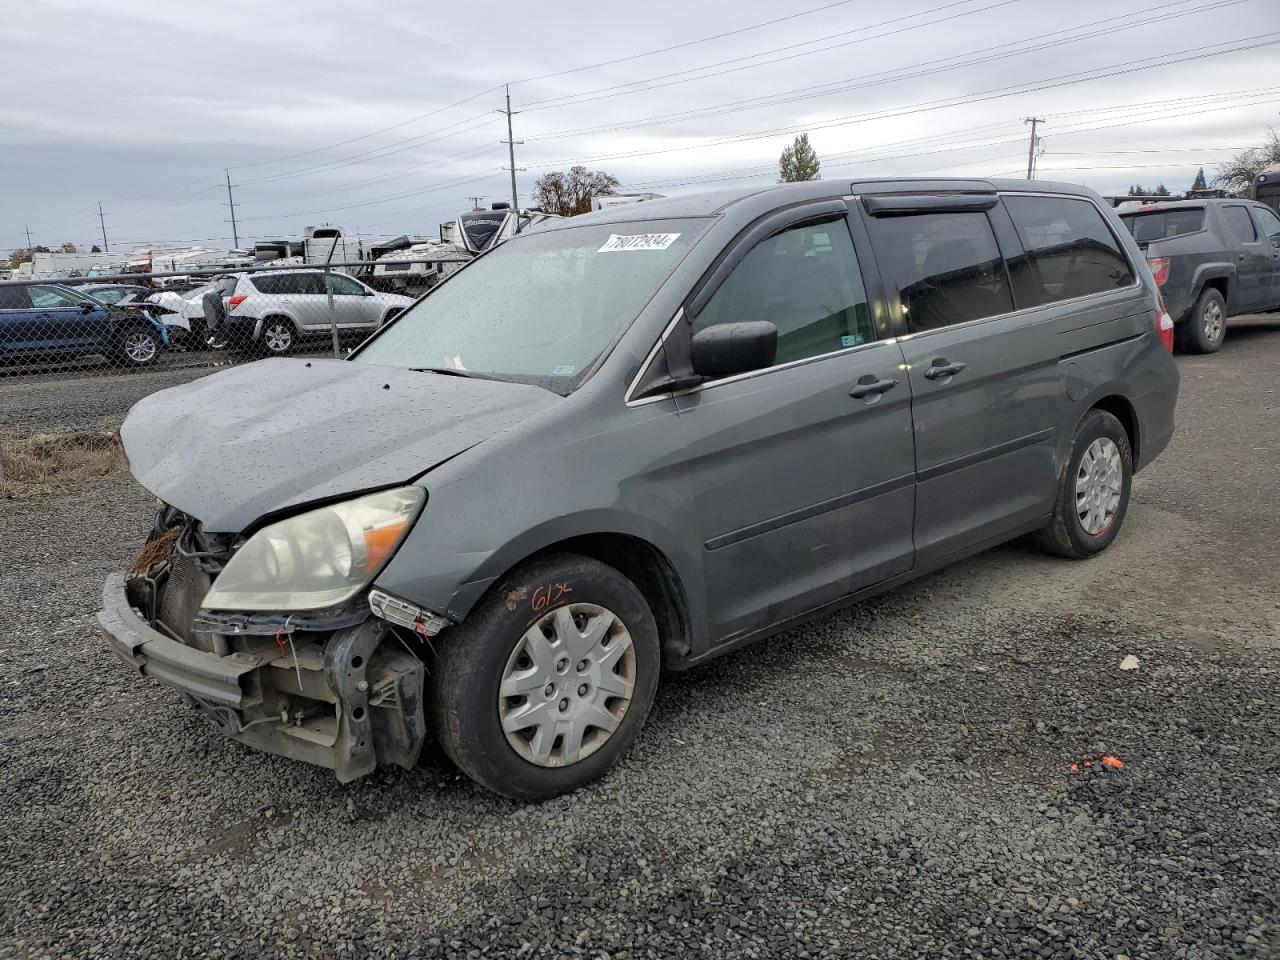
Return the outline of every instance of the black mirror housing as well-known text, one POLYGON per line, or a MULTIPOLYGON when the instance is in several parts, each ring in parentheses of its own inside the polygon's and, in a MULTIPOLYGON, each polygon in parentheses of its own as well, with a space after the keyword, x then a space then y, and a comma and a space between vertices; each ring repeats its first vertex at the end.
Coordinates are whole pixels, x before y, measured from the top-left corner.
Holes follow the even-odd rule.
POLYGON ((691 341, 690 359, 694 373, 702 377, 711 378, 722 377, 758 370, 772 365, 776 357, 778 330, 771 321, 740 321, 714 324, 694 334, 691 341))

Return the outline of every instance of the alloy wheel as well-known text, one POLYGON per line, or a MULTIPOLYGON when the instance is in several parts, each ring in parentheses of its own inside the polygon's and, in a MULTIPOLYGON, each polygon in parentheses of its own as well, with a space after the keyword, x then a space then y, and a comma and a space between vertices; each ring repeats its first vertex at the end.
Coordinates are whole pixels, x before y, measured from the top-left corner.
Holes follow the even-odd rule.
POLYGON ((274 322, 266 327, 263 332, 263 343, 271 353, 283 353, 289 350, 293 342, 293 333, 291 328, 283 322, 274 322))
POLYGON ((1203 329, 1206 340, 1211 343, 1215 343, 1221 338, 1224 327, 1224 319, 1222 307, 1216 299, 1209 299, 1202 314, 1203 329))
POLYGON ((157 356, 158 347, 154 337, 144 331, 132 331, 124 339, 122 349, 129 361, 135 364, 148 364, 157 356))
POLYGON ((614 613, 596 604, 580 603, 565 605, 546 614, 525 631, 509 657, 499 686, 498 709, 502 727, 509 744, 525 760, 543 767, 562 767, 578 762, 602 747, 619 727, 630 705, 637 672, 635 649, 628 629, 614 613))

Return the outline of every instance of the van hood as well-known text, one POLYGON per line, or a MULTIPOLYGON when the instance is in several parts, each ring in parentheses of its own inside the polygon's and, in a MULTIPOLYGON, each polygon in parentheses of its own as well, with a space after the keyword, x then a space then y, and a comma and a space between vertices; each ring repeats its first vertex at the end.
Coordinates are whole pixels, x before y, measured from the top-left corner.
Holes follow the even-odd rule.
POLYGON ((165 502, 200 520, 209 532, 238 533, 264 515, 304 504, 412 481, 444 461, 508 429, 561 400, 560 396, 530 385, 426 373, 339 360, 274 358, 240 366, 150 395, 132 407, 120 431, 131 471, 143 486, 165 502))

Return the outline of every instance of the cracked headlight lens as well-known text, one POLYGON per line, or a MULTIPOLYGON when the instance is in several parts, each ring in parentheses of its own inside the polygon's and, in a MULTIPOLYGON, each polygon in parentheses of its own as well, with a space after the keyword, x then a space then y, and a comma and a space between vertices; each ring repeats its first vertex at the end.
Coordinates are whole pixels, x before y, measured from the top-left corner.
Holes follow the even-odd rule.
POLYGON ((264 527, 250 538, 231 558, 202 602, 205 609, 239 611, 301 611, 333 607, 350 599, 370 582, 403 541, 425 502, 425 490, 411 486, 373 494, 316 509, 264 527))

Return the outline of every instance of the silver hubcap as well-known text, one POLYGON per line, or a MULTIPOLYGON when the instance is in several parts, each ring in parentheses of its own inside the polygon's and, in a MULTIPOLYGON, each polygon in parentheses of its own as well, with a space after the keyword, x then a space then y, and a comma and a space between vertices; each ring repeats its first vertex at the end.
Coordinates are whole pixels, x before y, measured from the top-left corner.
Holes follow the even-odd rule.
POLYGON ((1097 536, 1106 531, 1113 521, 1120 502, 1123 478, 1121 457, 1117 445, 1109 438, 1099 438, 1092 442, 1081 460, 1076 483, 1076 499, 1077 513, 1082 527, 1090 535, 1097 536))
POLYGON ((576 603, 558 608, 542 617, 524 633, 508 660, 500 685, 498 706, 502 727, 511 746, 527 761, 545 767, 564 767, 586 758, 603 746, 617 729, 629 707, 635 682, 636 658, 631 636, 622 621, 609 610, 594 604, 576 603))
POLYGON ((1223 312, 1217 300, 1211 300, 1206 306, 1203 315, 1203 329, 1207 340, 1214 343, 1221 337, 1224 327, 1223 312))
POLYGON ((292 343, 292 331, 282 324, 271 324, 264 332, 264 341, 269 350, 276 352, 286 351, 292 343))
POLYGON ((138 363, 145 363, 153 359, 157 351, 157 347, 153 338, 143 332, 134 332, 127 336, 124 343, 124 352, 131 361, 138 363))

